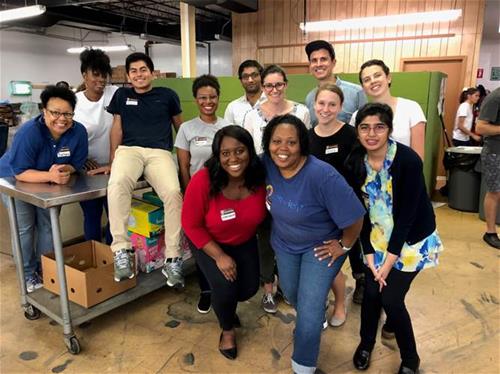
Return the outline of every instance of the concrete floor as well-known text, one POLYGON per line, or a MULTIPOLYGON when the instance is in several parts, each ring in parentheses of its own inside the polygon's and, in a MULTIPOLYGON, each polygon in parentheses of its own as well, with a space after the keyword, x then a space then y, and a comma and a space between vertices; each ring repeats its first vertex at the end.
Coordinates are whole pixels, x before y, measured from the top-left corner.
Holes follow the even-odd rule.
MULTIPOLYGON (((284 303, 280 303, 278 315, 270 316, 260 309, 260 293, 247 303, 240 304, 238 311, 243 327, 237 330, 239 355, 237 360, 230 361, 221 356, 217 349, 220 331, 214 314, 202 315, 196 312, 197 292, 195 279, 191 277, 185 291, 180 293, 164 288, 77 328, 76 332, 82 345, 82 352, 75 356, 68 353, 62 341, 62 328, 45 316, 35 321, 26 320, 20 307, 14 265, 10 256, 0 253, 0 373, 103 373, 182 373, 290 373, 290 358, 292 345, 293 315, 291 308, 284 303)), ((477 218, 477 214, 461 213, 445 206, 437 209, 438 227, 445 245, 445 250, 438 268, 422 272, 416 279, 407 298, 407 304, 412 318, 421 360, 422 373, 500 373, 499 304, 499 251, 487 246, 481 239, 485 224, 477 218)), ((360 306, 350 303, 353 281, 349 279, 348 321, 340 328, 329 328, 323 334, 318 366, 324 373, 355 373, 351 359, 358 340, 360 306)), ((400 362, 397 347, 386 342, 377 342, 368 373, 396 373, 400 362)))

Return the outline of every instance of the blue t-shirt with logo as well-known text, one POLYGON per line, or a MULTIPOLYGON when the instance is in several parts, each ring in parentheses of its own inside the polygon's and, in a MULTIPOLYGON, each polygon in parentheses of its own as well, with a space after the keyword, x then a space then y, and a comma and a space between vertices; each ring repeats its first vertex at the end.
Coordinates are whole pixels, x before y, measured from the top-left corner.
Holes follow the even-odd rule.
POLYGON ((150 91, 143 93, 137 93, 133 88, 123 87, 116 91, 107 109, 110 114, 117 114, 121 116, 122 128, 123 136, 122 145, 129 146, 138 146, 148 148, 157 148, 171 151, 173 146, 172 129, 172 117, 181 113, 181 109, 179 97, 173 90, 163 87, 154 87, 150 91))
POLYGON ((43 115, 39 115, 22 125, 16 133, 14 137, 12 145, 0 159, 0 177, 11 177, 22 173, 27 170, 32 169, 42 171, 48 171, 53 164, 69 164, 77 170, 82 170, 88 155, 88 137, 87 132, 84 126, 78 122, 74 121, 72 127, 67 130, 57 141, 53 139, 44 121, 43 115))
POLYGON ((342 229, 351 225, 364 215, 365 211, 361 203, 343 177, 330 165, 312 156, 308 156, 304 165, 298 173, 289 179, 283 177, 274 163, 268 156, 264 154, 263 159, 266 170, 266 206, 272 216, 271 244, 274 250, 297 254, 307 252, 327 240, 340 239, 342 234, 342 229))

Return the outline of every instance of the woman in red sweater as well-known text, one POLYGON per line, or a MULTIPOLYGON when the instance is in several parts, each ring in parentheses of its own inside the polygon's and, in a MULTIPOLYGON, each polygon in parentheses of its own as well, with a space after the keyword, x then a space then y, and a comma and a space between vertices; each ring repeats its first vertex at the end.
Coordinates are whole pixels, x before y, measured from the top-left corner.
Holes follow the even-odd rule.
POLYGON ((205 167, 192 176, 185 193, 182 214, 182 226, 188 238, 198 250, 193 255, 212 288, 212 304, 222 330, 219 343, 219 350, 227 359, 235 359, 237 355, 235 332, 234 327, 239 324, 236 311, 238 301, 245 301, 255 295, 259 287, 259 265, 256 232, 257 227, 265 218, 265 201, 264 170, 256 153, 251 135, 240 126, 227 126, 217 131, 212 144, 212 157, 205 163, 205 167))

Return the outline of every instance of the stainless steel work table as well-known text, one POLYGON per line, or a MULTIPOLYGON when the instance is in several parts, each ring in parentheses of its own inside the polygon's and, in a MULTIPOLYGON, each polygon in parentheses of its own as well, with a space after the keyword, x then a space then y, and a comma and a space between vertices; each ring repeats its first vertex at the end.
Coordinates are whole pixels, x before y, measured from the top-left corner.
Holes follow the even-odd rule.
MULTIPOLYGON (((137 286, 111 298, 93 307, 87 309, 69 301, 68 299, 61 234, 59 222, 59 210, 62 205, 93 199, 106 196, 109 176, 105 175, 89 176, 72 176, 68 185, 62 185, 39 183, 26 183, 17 181, 13 178, 0 178, 0 192, 8 195, 8 211, 13 247, 13 253, 16 266, 21 294, 21 305, 24 309, 25 317, 30 320, 38 319, 41 312, 63 326, 63 339, 70 353, 77 355, 80 351, 80 343, 73 330, 73 325, 79 325, 122 305, 160 288, 166 285, 165 279, 159 269, 148 274, 139 273, 137 280, 137 286), (60 289, 60 297, 42 288, 28 294, 25 285, 23 264, 14 199, 22 200, 41 208, 49 209, 52 228, 54 249, 60 289)), ((136 188, 144 188, 148 186, 146 181, 138 181, 136 188)))

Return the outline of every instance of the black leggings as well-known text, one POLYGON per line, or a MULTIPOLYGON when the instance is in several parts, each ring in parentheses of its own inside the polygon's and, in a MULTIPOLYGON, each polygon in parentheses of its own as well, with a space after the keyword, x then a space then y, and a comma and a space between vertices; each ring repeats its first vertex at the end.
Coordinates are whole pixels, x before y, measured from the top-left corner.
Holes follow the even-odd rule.
POLYGON ((236 246, 230 246, 218 243, 222 250, 236 262, 237 274, 236 280, 233 282, 227 280, 217 266, 215 261, 202 250, 195 250, 193 253, 198 265, 208 281, 212 292, 212 305, 219 321, 220 326, 224 330, 231 330, 233 327, 237 304, 240 301, 245 301, 254 296, 257 292, 259 288, 259 262, 257 241, 255 237, 247 242, 236 246))
POLYGON ((348 252, 349 260, 351 267, 353 278, 357 279, 364 274, 365 267, 363 263, 361 252, 361 247, 360 242, 361 241, 357 240, 356 241, 352 247, 348 252))
POLYGON ((275 255, 270 243, 271 227, 271 217, 268 213, 263 223, 259 226, 257 230, 258 244, 259 253, 260 271, 260 279, 263 284, 268 284, 274 282, 275 269, 275 255))
POLYGON ((379 292, 379 283, 374 281, 373 273, 368 269, 365 274, 365 288, 361 312, 361 326, 360 331, 362 348, 371 352, 375 344, 379 320, 382 308, 383 308, 394 330, 403 365, 410 368, 417 367, 419 358, 417 352, 415 339, 410 318, 404 302, 405 297, 413 280, 419 272, 403 272, 393 268, 390 272, 386 280, 387 286, 383 287, 382 292, 379 292))

